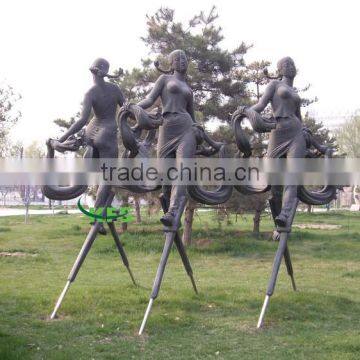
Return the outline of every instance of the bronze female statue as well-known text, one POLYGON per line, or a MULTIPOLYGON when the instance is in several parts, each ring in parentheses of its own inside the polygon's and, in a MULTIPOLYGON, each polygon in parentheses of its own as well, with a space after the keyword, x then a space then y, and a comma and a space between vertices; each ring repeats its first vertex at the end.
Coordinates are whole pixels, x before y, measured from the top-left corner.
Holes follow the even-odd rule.
MULTIPOLYGON (((267 152, 267 158, 294 158, 315 157, 321 155, 331 157, 332 149, 318 143, 312 135, 310 130, 303 126, 300 113, 301 100, 293 86, 293 82, 296 75, 296 70, 294 62, 290 57, 285 57, 278 62, 278 69, 279 77, 270 82, 258 103, 249 108, 241 106, 232 116, 237 146, 244 157, 250 157, 252 152, 249 141, 241 126, 241 119, 248 118, 254 130, 258 132, 271 132, 267 152), (269 119, 261 117, 261 113, 270 102, 272 109, 273 117, 269 119), (315 152, 311 151, 311 147, 316 148, 315 152)), ((248 195, 265 192, 271 189, 272 197, 269 201, 272 216, 277 227, 274 236, 279 243, 267 289, 265 299, 258 322, 257 328, 262 326, 265 313, 274 290, 280 265, 283 257, 292 283, 293 289, 296 290, 290 254, 287 243, 299 200, 307 204, 316 205, 327 204, 336 197, 336 186, 326 186, 318 191, 312 191, 301 185, 285 185, 282 195, 282 186, 273 185, 260 188, 248 186, 233 186, 239 191, 248 195)))
MULTIPOLYGON (((158 78, 153 88, 146 98, 138 103, 141 108, 146 109, 152 106, 160 96, 162 107, 163 124, 160 128, 158 141, 157 156, 161 158, 190 158, 194 157, 196 151, 197 141, 195 128, 196 124, 194 113, 192 90, 186 82, 186 76, 188 65, 187 58, 184 51, 180 50, 175 50, 169 56, 169 60, 171 68, 158 78)), ((186 187, 175 185, 173 186, 164 186, 163 192, 166 199, 170 199, 170 204, 168 210, 161 219, 162 223, 166 226, 172 225, 179 208, 179 201, 181 197, 185 195, 186 187)))
MULTIPOLYGON (((89 69, 93 75, 94 84, 84 96, 83 107, 80 117, 59 140, 47 140, 48 152, 48 157, 54 157, 55 150, 62 152, 69 151, 76 151, 82 146, 86 147, 85 157, 100 158, 118 158, 118 128, 116 120, 117 107, 123 105, 124 97, 119 87, 104 80, 105 77, 114 77, 108 74, 109 64, 106 59, 98 58, 89 69), (86 126, 83 134, 80 132, 86 126), (90 119, 93 110, 94 116, 90 119)), ((65 286, 55 306, 50 318, 54 319, 61 304, 72 282, 74 282, 82 264, 94 242, 98 233, 107 234, 102 222, 94 221, 69 275, 65 286)), ((42 188, 44 195, 51 199, 60 200, 72 199, 81 195, 87 189, 87 185, 62 186, 44 185, 42 188)), ((115 194, 110 185, 100 185, 96 197, 95 208, 104 208, 104 212, 111 204, 115 194)), ((135 282, 127 257, 119 238, 114 224, 111 220, 108 225, 123 263, 127 269, 134 284, 135 282)))
MULTIPOLYGON (((185 158, 192 158, 198 155, 209 156, 218 152, 224 153, 222 145, 212 140, 196 122, 194 114, 193 97, 192 90, 186 82, 188 63, 184 50, 175 50, 169 56, 170 70, 161 70, 157 62, 155 66, 164 74, 159 77, 151 91, 146 98, 137 104, 144 109, 151 107, 159 97, 162 103, 162 111, 163 123, 160 128, 157 149, 157 156, 161 158, 175 158, 179 161, 185 158), (203 140, 210 146, 208 147, 200 146, 203 140)), ((232 186, 220 186, 214 191, 205 190, 198 186, 173 185, 163 187, 163 193, 160 198, 164 214, 160 221, 165 225, 165 243, 147 308, 139 332, 141 336, 154 301, 158 296, 164 272, 170 251, 174 241, 184 266, 196 293, 197 289, 193 276, 192 269, 179 235, 180 220, 188 197, 198 198, 207 203, 214 203, 226 201, 231 195, 232 186)))
MULTIPOLYGON (((78 132, 86 125, 85 132, 85 143, 93 148, 93 158, 118 158, 118 143, 117 136, 118 132, 116 118, 117 107, 123 105, 125 101, 123 93, 117 85, 104 80, 105 77, 112 77, 108 74, 109 68, 109 64, 107 60, 99 58, 93 64, 90 68, 93 78, 94 84, 85 95, 83 102, 83 108, 80 117, 59 140, 60 144, 64 142, 72 135, 78 132), (89 120, 92 109, 95 115, 89 120)), ((110 186, 100 186, 96 196, 96 200, 95 207, 103 206, 109 194, 110 186)))
MULTIPOLYGON (((118 86, 112 83, 105 81, 105 77, 111 78, 114 76, 108 74, 109 68, 109 62, 102 58, 97 58, 90 68, 93 78, 94 85, 86 92, 83 100, 80 118, 63 134, 59 140, 50 140, 50 146, 53 148, 61 148, 63 143, 66 151, 66 141, 72 137, 85 127, 84 136, 84 143, 90 147, 92 153, 86 155, 95 158, 118 158, 118 142, 117 138, 118 130, 116 120, 117 107, 123 105, 125 100, 122 92, 118 86), (90 120, 90 118, 93 110, 93 116, 90 120)), ((43 186, 44 195, 52 199, 64 200, 74 198, 80 195, 87 189, 87 186, 77 185, 73 187, 66 187, 62 188, 53 186, 43 186)), ((97 192, 95 206, 96 208, 104 206, 106 200, 110 193, 111 186, 104 185, 99 187, 97 192)), ((99 232, 104 235, 107 232, 101 224, 99 232)))
POLYGON ((117 85, 104 80, 105 77, 113 77, 108 74, 109 68, 109 64, 107 60, 100 58, 95 60, 90 69, 93 76, 94 85, 88 90, 84 97, 83 104, 83 108, 79 120, 75 122, 59 140, 60 143, 64 142, 72 135, 80 131, 86 124, 85 133, 85 141, 93 147, 97 157, 102 158, 113 158, 118 156, 117 137, 116 111, 118 106, 122 106, 125 101, 123 93, 117 85), (92 109, 95 114, 88 124, 92 109))
MULTIPOLYGON (((296 68, 293 60, 289 57, 285 57, 278 62, 277 66, 280 79, 271 81, 265 91, 258 103, 250 108, 260 114, 270 102, 272 108, 274 119, 276 122, 276 128, 271 131, 267 153, 268 158, 279 158, 283 157, 292 158, 301 158, 305 156, 306 152, 306 142, 303 133, 303 127, 300 108, 301 104, 301 100, 293 85, 294 79, 296 75, 296 68)), ((289 185, 284 188, 281 211, 275 218, 275 223, 279 226, 286 226, 289 215, 292 208, 297 197, 297 187, 294 185, 289 185)), ((281 202, 281 187, 273 186, 272 190, 274 201, 281 202)))
MULTIPOLYGON (((160 126, 158 145, 158 157, 182 159, 202 155, 209 156, 219 151, 220 156, 227 157, 224 145, 213 141, 195 121, 192 90, 186 82, 188 62, 183 50, 174 50, 169 57, 171 66, 170 70, 165 71, 156 66, 164 74, 159 77, 149 95, 137 105, 129 104, 121 108, 117 121, 125 149, 123 157, 133 158, 137 156, 145 158, 149 156, 149 149, 154 138, 156 129, 160 126), (159 97, 162 103, 162 119, 159 114, 146 113, 143 109, 153 106, 159 97), (129 118, 136 118, 137 125, 132 128, 128 122, 129 118), (148 136, 142 141, 140 137, 142 130, 148 130, 148 136), (200 147, 202 141, 207 142, 210 148, 200 147)), ((259 102, 250 108, 241 107, 233 114, 233 120, 236 142, 241 154, 245 157, 251 156, 251 147, 245 133, 241 128, 241 122, 244 117, 249 119, 255 131, 262 132, 271 132, 267 157, 295 158, 309 156, 309 149, 312 145, 320 152, 329 156, 332 152, 315 141, 308 130, 304 128, 301 121, 300 108, 301 101, 293 86, 296 69, 292 58, 284 58, 278 62, 278 68, 281 79, 277 79, 271 82, 259 102), (262 117, 261 113, 270 102, 274 117, 270 120, 262 117)), ((80 118, 58 141, 52 140, 48 141, 49 156, 53 156, 55 151, 75 150, 85 144, 90 157, 114 158, 118 156, 117 129, 115 120, 116 108, 124 103, 124 98, 119 88, 104 81, 109 68, 108 61, 99 58, 90 69, 93 74, 95 84, 85 96, 83 111, 80 118), (73 136, 87 124, 92 109, 95 115, 85 129, 84 142, 73 136)), ((222 185, 215 190, 207 190, 197 185, 173 185, 163 187, 164 195, 160 198, 164 214, 161 220, 165 227, 165 243, 149 301, 139 333, 142 334, 154 301, 158 296, 164 272, 171 248, 175 244, 194 289, 197 292, 192 269, 179 235, 180 219, 189 195, 196 201, 207 204, 219 204, 228 200, 232 192, 232 186, 222 185)), ((282 202, 281 187, 268 186, 257 188, 250 185, 233 186, 242 193, 249 195, 272 190, 273 194, 270 205, 279 235, 279 244, 263 308, 257 326, 261 326, 270 297, 273 293, 280 264, 283 256, 294 288, 295 284, 287 242, 298 201, 316 205, 328 203, 335 197, 336 189, 332 186, 326 186, 320 191, 309 191, 303 186, 286 185, 282 202)), ((92 226, 69 276, 65 287, 50 318, 54 318, 70 285, 74 280, 102 225, 96 220, 92 226)), ((43 190, 46 196, 53 199, 69 199, 78 196, 86 190, 87 186, 77 185, 68 187, 44 186, 43 190)), ((115 193, 108 184, 99 187, 95 206, 105 208, 111 205, 115 193)), ((127 258, 113 223, 109 221, 108 225, 124 264, 134 282, 127 258)), ((152 187, 140 185, 119 185, 120 188, 139 193, 156 190, 158 186, 152 187)))

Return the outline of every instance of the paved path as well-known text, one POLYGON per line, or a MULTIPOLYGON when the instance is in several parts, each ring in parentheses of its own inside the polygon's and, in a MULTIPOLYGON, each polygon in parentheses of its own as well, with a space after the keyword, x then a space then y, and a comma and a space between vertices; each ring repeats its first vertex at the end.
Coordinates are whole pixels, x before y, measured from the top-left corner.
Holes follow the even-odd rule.
MULTIPOLYGON (((0 217, 9 216, 14 216, 25 215, 25 210, 24 208, 20 209, 16 208, 0 208, 0 217)), ((29 212, 30 215, 51 215, 53 214, 53 210, 49 210, 43 209, 45 210, 39 209, 30 209, 29 212)), ((69 209, 67 210, 69 214, 75 214, 80 213, 80 210, 74 209, 69 209)), ((58 209, 54 210, 54 214, 65 211, 64 210, 64 209, 58 209)))

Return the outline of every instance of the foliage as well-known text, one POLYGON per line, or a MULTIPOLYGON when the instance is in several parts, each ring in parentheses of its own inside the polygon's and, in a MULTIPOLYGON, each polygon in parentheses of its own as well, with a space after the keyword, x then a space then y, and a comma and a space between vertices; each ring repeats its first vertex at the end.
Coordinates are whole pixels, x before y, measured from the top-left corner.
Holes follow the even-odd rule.
POLYGON ((24 149, 24 157, 27 158, 41 158, 45 157, 45 152, 43 146, 40 145, 38 141, 34 141, 24 149))
POLYGON ((349 157, 357 158, 360 157, 360 112, 356 112, 352 118, 344 123, 336 132, 336 137, 338 146, 340 151, 344 153, 349 157))
POLYGON ((78 112, 68 120, 59 118, 54 120, 53 122, 58 126, 60 127, 63 132, 64 132, 70 128, 79 118, 80 116, 80 112, 78 112))
POLYGON ((334 147, 336 146, 336 140, 335 136, 331 133, 329 129, 324 126, 322 122, 318 121, 314 118, 310 116, 309 117, 308 111, 303 119, 303 121, 304 125, 309 129, 317 141, 324 145, 334 147))
POLYGON ((17 107, 18 102, 21 98, 21 96, 15 92, 13 88, 8 85, 0 84, 0 157, 8 156, 8 153, 11 146, 8 136, 11 127, 15 125, 20 118, 21 114, 17 107))
POLYGON ((243 58, 250 46, 241 43, 232 51, 222 49, 220 45, 223 39, 222 30, 216 23, 218 15, 214 6, 207 15, 202 12, 190 19, 186 27, 183 23, 176 21, 174 10, 167 8, 161 8, 153 15, 147 17, 147 35, 142 38, 149 49, 152 57, 142 61, 142 69, 135 69, 125 72, 118 82, 127 94, 129 99, 142 99, 149 88, 149 84, 155 81, 159 75, 152 65, 153 60, 157 60, 169 67, 167 57, 174 49, 184 49, 189 59, 188 82, 194 93, 195 109, 199 120, 206 121, 214 117, 221 121, 228 121, 230 115, 238 105, 246 103, 248 99, 246 69, 243 58))

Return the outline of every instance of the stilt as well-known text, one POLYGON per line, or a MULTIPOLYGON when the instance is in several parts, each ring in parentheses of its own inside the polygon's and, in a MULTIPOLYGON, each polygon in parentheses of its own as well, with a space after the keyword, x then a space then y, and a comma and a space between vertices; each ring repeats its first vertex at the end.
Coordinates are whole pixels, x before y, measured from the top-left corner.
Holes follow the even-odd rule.
MULTIPOLYGON (((193 271, 191 266, 190 261, 186 253, 186 250, 182 242, 178 231, 176 231, 174 241, 181 258, 185 269, 189 277, 192 284, 194 290, 197 295, 199 293, 198 292, 196 284, 193 275, 193 271)), ((164 215, 168 210, 168 203, 166 198, 165 198, 162 193, 160 196, 160 200, 162 208, 164 215)))
POLYGON ((297 290, 294 277, 292 264, 289 250, 288 245, 287 245, 284 252, 284 258, 287 270, 288 275, 290 276, 293 289, 295 291, 297 290))
POLYGON ((153 304, 154 299, 152 298, 150 298, 145 314, 139 331, 139 335, 142 335, 144 329, 149 315, 153 304))
POLYGON ((85 259, 95 239, 99 230, 100 223, 96 222, 91 226, 91 228, 84 243, 73 266, 68 277, 67 282, 60 296, 50 317, 50 319, 55 319, 57 312, 60 307, 63 300, 71 284, 75 279, 79 271, 81 266, 85 259))
POLYGON ((71 282, 68 280, 64 288, 57 301, 53 311, 50 317, 51 320, 53 320, 56 316, 58 309, 59 309, 64 297, 65 297, 66 293, 68 290, 70 286, 71 282))
POLYGON ((166 238, 165 243, 160 261, 157 271, 155 279, 153 284, 152 293, 151 292, 149 303, 145 313, 144 318, 139 331, 139 335, 141 335, 143 331, 152 306, 153 301, 157 298, 160 288, 165 269, 168 258, 174 241, 175 233, 173 232, 166 232, 166 238))
MULTIPOLYGON (((80 251, 70 272, 65 286, 57 301, 53 311, 49 319, 54 319, 70 286, 72 282, 74 282, 79 271, 98 234, 101 223, 95 221, 92 225, 80 251)), ((115 226, 113 223, 109 223, 109 227, 111 231, 118 249, 122 258, 124 264, 127 268, 131 278, 134 284, 136 284, 132 273, 129 267, 129 264, 124 250, 121 244, 118 236, 116 232, 115 226)), ((107 199, 105 203, 103 215, 106 216, 106 208, 110 206, 113 200, 115 193, 111 192, 107 199)))
POLYGON ((196 284, 194 279, 193 274, 192 268, 184 246, 181 240, 178 232, 176 232, 174 241, 178 251, 180 255, 185 269, 189 277, 192 284, 194 290, 197 295, 199 293, 198 292, 196 284))
POLYGON ((174 220, 174 225, 170 228, 164 228, 165 234, 165 242, 159 265, 157 271, 153 285, 152 290, 147 308, 139 331, 139 335, 142 335, 154 301, 158 296, 167 261, 174 241, 180 224, 180 220, 187 200, 184 196, 179 202, 179 206, 177 214, 174 220))
MULTIPOLYGON (((277 230, 279 232, 280 236, 278 247, 274 260, 272 272, 268 285, 265 298, 260 315, 258 320, 257 327, 258 329, 262 327, 264 318, 267 308, 269 304, 270 298, 273 295, 280 266, 283 255, 287 260, 289 260, 288 264, 291 264, 290 256, 284 256, 287 249, 288 254, 287 241, 289 237, 293 221, 296 211, 298 203, 298 199, 295 200, 289 216, 288 221, 286 228, 282 228, 278 227, 277 230)), ((293 278, 292 269, 292 265, 290 270, 288 266, 288 272, 290 271, 289 275, 291 276, 293 286, 296 290, 295 283, 293 278)))
POLYGON ((261 311, 258 321, 257 326, 258 329, 262 326, 263 322, 263 321, 265 314, 270 298, 270 296, 268 295, 266 295, 265 298, 261 311))
MULTIPOLYGON (((287 270, 287 272, 290 277, 292 285, 294 291, 296 291, 296 286, 294 277, 294 273, 291 259, 289 249, 287 244, 284 254, 284 258, 287 270)), ((281 209, 281 199, 273 198, 269 199, 269 203, 273 219, 275 221, 276 216, 280 215, 281 209)), ((297 207, 297 202, 296 205, 297 207)))
POLYGON ((289 233, 283 232, 280 235, 280 239, 277 252, 275 256, 272 273, 269 281, 264 302, 258 322, 257 327, 258 329, 262 326, 265 313, 269 303, 270 298, 274 291, 279 270, 282 258, 287 244, 287 240, 289 233))
POLYGON ((108 226, 114 239, 116 245, 121 257, 122 261, 128 272, 134 285, 137 286, 133 275, 129 265, 129 261, 128 260, 124 249, 120 241, 120 239, 115 226, 114 222, 110 222, 109 221, 108 226))

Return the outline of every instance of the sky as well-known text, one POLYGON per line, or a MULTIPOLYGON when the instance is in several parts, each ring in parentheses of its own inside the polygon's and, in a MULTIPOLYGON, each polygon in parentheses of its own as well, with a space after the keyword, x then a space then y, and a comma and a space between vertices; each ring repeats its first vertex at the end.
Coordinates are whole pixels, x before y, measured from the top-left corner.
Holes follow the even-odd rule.
POLYGON ((152 14, 161 6, 173 7, 177 19, 185 22, 201 10, 209 11, 214 4, 219 14, 218 24, 222 27, 224 36, 223 47, 231 50, 243 41, 254 46, 245 58, 247 62, 263 59, 271 61, 273 70, 277 61, 284 56, 290 56, 294 59, 299 72, 294 85, 298 87, 311 83, 310 96, 317 96, 320 100, 308 109, 329 127, 337 126, 360 107, 360 55, 358 38, 360 5, 357 0, 329 1, 295 1, 271 0, 243 1, 209 0, 185 1, 156 0, 146 1, 83 0, 39 1, 0 0, 2 17, 0 24, 1 43, 0 68, 0 82, 9 84, 23 97, 18 106, 23 116, 11 133, 12 139, 28 144, 36 140, 41 142, 50 137, 57 137, 60 133, 52 121, 57 118, 70 118, 78 111, 84 94, 93 82, 88 68, 95 58, 104 57, 109 61, 112 69, 122 68, 129 69, 140 64, 140 59, 148 56, 148 50, 140 38, 146 34, 146 14, 152 14))

